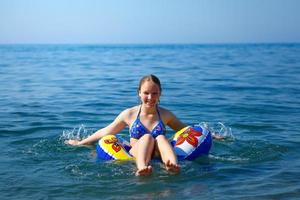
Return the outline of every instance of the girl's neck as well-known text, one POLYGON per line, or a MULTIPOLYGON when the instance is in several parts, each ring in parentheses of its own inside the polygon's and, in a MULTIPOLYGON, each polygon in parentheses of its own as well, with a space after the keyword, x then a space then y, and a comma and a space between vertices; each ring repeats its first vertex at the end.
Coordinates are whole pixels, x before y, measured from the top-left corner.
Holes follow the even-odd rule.
POLYGON ((141 107, 141 112, 144 114, 155 114, 157 112, 156 109, 157 106, 156 106, 149 108, 148 108, 142 104, 141 107))

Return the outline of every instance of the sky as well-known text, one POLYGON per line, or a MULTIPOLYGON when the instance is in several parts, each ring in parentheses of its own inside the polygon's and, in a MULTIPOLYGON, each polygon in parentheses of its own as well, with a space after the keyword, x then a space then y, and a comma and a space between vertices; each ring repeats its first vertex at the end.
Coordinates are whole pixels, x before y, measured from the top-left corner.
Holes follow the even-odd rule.
POLYGON ((227 43, 285 43, 300 42, 300 0, 48 0, 0 0, 0 44, 128 44, 165 44, 174 43, 178 44, 227 43))

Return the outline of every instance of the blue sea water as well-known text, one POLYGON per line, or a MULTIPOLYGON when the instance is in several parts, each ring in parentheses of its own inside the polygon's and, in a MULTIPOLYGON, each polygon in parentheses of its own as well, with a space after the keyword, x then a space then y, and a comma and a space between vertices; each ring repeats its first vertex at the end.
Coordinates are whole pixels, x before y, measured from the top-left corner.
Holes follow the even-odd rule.
MULTIPOLYGON (((300 199, 300 157, 299 153, 300 141, 300 44, 225 44, 223 45, 0 45, 0 179, 1 199, 172 199, 300 199), (161 106, 168 108, 187 124, 204 124, 226 137, 225 141, 214 141, 209 156, 193 161, 181 161, 182 170, 179 175, 173 175, 166 172, 159 162, 153 162, 154 172, 150 177, 135 177, 135 164, 131 162, 104 162, 96 159, 94 147, 72 147, 64 144, 64 140, 71 138, 83 138, 109 123, 125 108, 135 105, 139 102, 136 91, 140 77, 151 73, 156 75, 161 79, 163 90, 161 106)), ((128 128, 119 134, 128 139, 128 128)), ((168 137, 175 133, 168 129, 168 137)))

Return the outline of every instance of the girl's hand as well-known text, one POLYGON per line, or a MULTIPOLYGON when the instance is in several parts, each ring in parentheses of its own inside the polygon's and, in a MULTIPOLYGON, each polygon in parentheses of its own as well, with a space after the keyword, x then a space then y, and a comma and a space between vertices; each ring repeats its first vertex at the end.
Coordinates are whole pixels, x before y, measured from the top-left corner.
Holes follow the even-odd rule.
POLYGON ((66 139, 65 144, 68 144, 74 146, 78 146, 79 144, 79 140, 67 140, 66 139))
POLYGON ((215 133, 212 134, 213 139, 220 140, 224 140, 225 138, 225 137, 219 134, 215 133))

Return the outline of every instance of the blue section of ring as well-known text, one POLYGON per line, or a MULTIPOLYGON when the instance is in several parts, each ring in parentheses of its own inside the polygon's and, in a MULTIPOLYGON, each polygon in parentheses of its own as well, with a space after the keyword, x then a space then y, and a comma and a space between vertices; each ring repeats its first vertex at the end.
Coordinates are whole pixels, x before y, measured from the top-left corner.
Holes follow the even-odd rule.
POLYGON ((195 151, 193 151, 190 155, 185 158, 187 160, 194 160, 198 157, 202 155, 208 155, 209 152, 212 145, 212 137, 210 132, 209 131, 206 137, 202 143, 197 147, 195 151))
POLYGON ((96 147, 97 156, 99 159, 106 160, 114 160, 116 159, 111 156, 101 148, 99 144, 97 144, 96 147))

